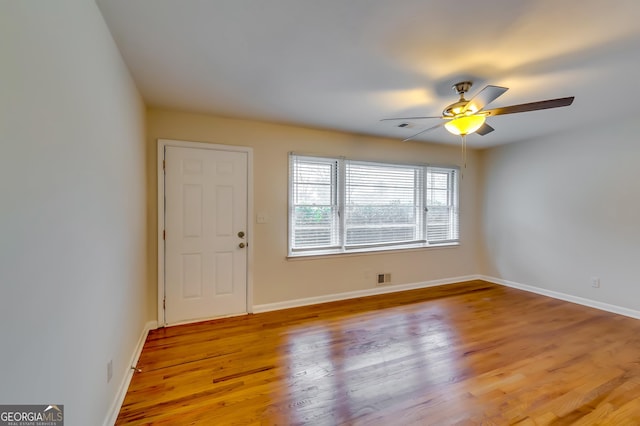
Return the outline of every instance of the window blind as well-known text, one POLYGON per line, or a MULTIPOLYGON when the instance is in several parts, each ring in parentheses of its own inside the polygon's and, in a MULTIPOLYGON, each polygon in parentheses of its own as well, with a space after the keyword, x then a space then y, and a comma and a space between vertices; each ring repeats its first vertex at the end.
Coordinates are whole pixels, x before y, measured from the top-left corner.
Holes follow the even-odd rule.
POLYGON ((426 199, 427 221, 426 231, 428 243, 439 243, 457 241, 459 240, 458 219, 458 194, 457 186, 458 182, 456 169, 431 167, 427 167, 426 199))
POLYGON ((422 176, 422 169, 418 167, 350 161, 345 161, 345 246, 357 246, 416 242, 421 240, 421 222, 420 199, 422 176))
POLYGON ((337 180, 337 160, 309 157, 290 156, 290 180, 291 184, 290 221, 290 246, 295 249, 306 249, 329 248, 339 245, 338 231, 337 180))

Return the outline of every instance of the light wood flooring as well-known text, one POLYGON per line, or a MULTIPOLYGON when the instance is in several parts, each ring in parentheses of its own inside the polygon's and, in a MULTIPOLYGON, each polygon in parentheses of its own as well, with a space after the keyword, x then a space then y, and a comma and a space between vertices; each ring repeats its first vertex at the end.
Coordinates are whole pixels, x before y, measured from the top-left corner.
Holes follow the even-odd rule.
POLYGON ((640 425, 640 320, 633 319, 481 281, 456 284, 153 330, 149 335, 137 367, 143 371, 134 375, 119 416, 118 425, 394 425, 640 425))

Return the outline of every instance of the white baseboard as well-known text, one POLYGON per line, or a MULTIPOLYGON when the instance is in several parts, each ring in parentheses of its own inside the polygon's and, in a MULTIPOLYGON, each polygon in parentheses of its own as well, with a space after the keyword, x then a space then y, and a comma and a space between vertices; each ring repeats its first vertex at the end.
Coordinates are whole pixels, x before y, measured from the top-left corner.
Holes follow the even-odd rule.
POLYGON ((414 283, 384 286, 377 287, 373 288, 333 294, 319 296, 258 305, 253 305, 253 313, 258 313, 311 305, 322 303, 345 300, 354 298, 384 294, 429 287, 457 283, 477 279, 477 276, 464 276, 414 283))
POLYGON ((292 300, 258 305, 253 305, 253 312, 258 313, 311 305, 355 298, 403 291, 456 283, 473 280, 481 280, 534 293, 609 312, 633 318, 640 319, 640 311, 555 291, 484 275, 470 275, 408 284, 384 286, 361 290, 292 300))
POLYGON ((618 306, 581 297, 555 291, 533 286, 488 276, 479 275, 475 278, 482 280, 542 295, 574 303, 633 318, 640 319, 640 311, 618 306))
POLYGON ((124 377, 123 377, 115 399, 109 410, 108 415, 103 424, 105 426, 112 426, 114 425, 121 408, 134 373, 133 367, 137 365, 138 360, 140 356, 149 331, 157 328, 157 321, 150 321, 145 324, 137 344, 129 365, 132 367, 127 370, 124 377))

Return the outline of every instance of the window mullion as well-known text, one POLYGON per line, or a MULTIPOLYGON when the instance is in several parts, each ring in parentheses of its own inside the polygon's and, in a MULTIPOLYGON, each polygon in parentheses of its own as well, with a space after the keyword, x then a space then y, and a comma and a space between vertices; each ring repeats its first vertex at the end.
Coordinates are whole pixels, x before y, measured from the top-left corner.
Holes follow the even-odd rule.
POLYGON ((344 159, 339 159, 337 163, 337 174, 336 172, 337 183, 336 187, 337 193, 338 215, 338 231, 339 245, 344 252, 346 239, 346 212, 345 203, 346 171, 348 161, 344 159))
POLYGON ((424 241, 427 241, 426 228, 426 219, 427 221, 426 212, 426 167, 421 167, 417 173, 416 181, 417 203, 417 216, 419 219, 419 223, 418 238, 424 241))

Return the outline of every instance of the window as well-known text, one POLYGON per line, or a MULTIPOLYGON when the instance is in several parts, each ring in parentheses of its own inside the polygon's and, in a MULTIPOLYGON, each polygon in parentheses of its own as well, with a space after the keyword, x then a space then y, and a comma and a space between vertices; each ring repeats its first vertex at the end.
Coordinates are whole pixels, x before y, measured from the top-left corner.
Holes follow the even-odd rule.
POLYGON ((457 168, 370 162, 290 154, 289 189, 289 255, 313 255, 427 246, 458 242, 458 219, 457 168))
POLYGON ((427 173, 426 196, 427 224, 427 234, 429 242, 443 242, 458 241, 459 237, 458 222, 458 202, 457 197, 458 189, 457 170, 449 168, 429 167, 427 173))
POLYGON ((330 159, 292 157, 291 163, 290 182, 291 186, 290 203, 292 210, 290 214, 290 227, 293 234, 289 245, 297 250, 338 248, 340 244, 338 235, 339 223, 337 196, 337 183, 338 161, 330 159))
POLYGON ((387 245, 423 241, 421 230, 422 217, 421 208, 422 169, 420 167, 345 161, 345 200, 344 204, 345 218, 344 230, 346 247, 358 247, 383 244, 387 245))

